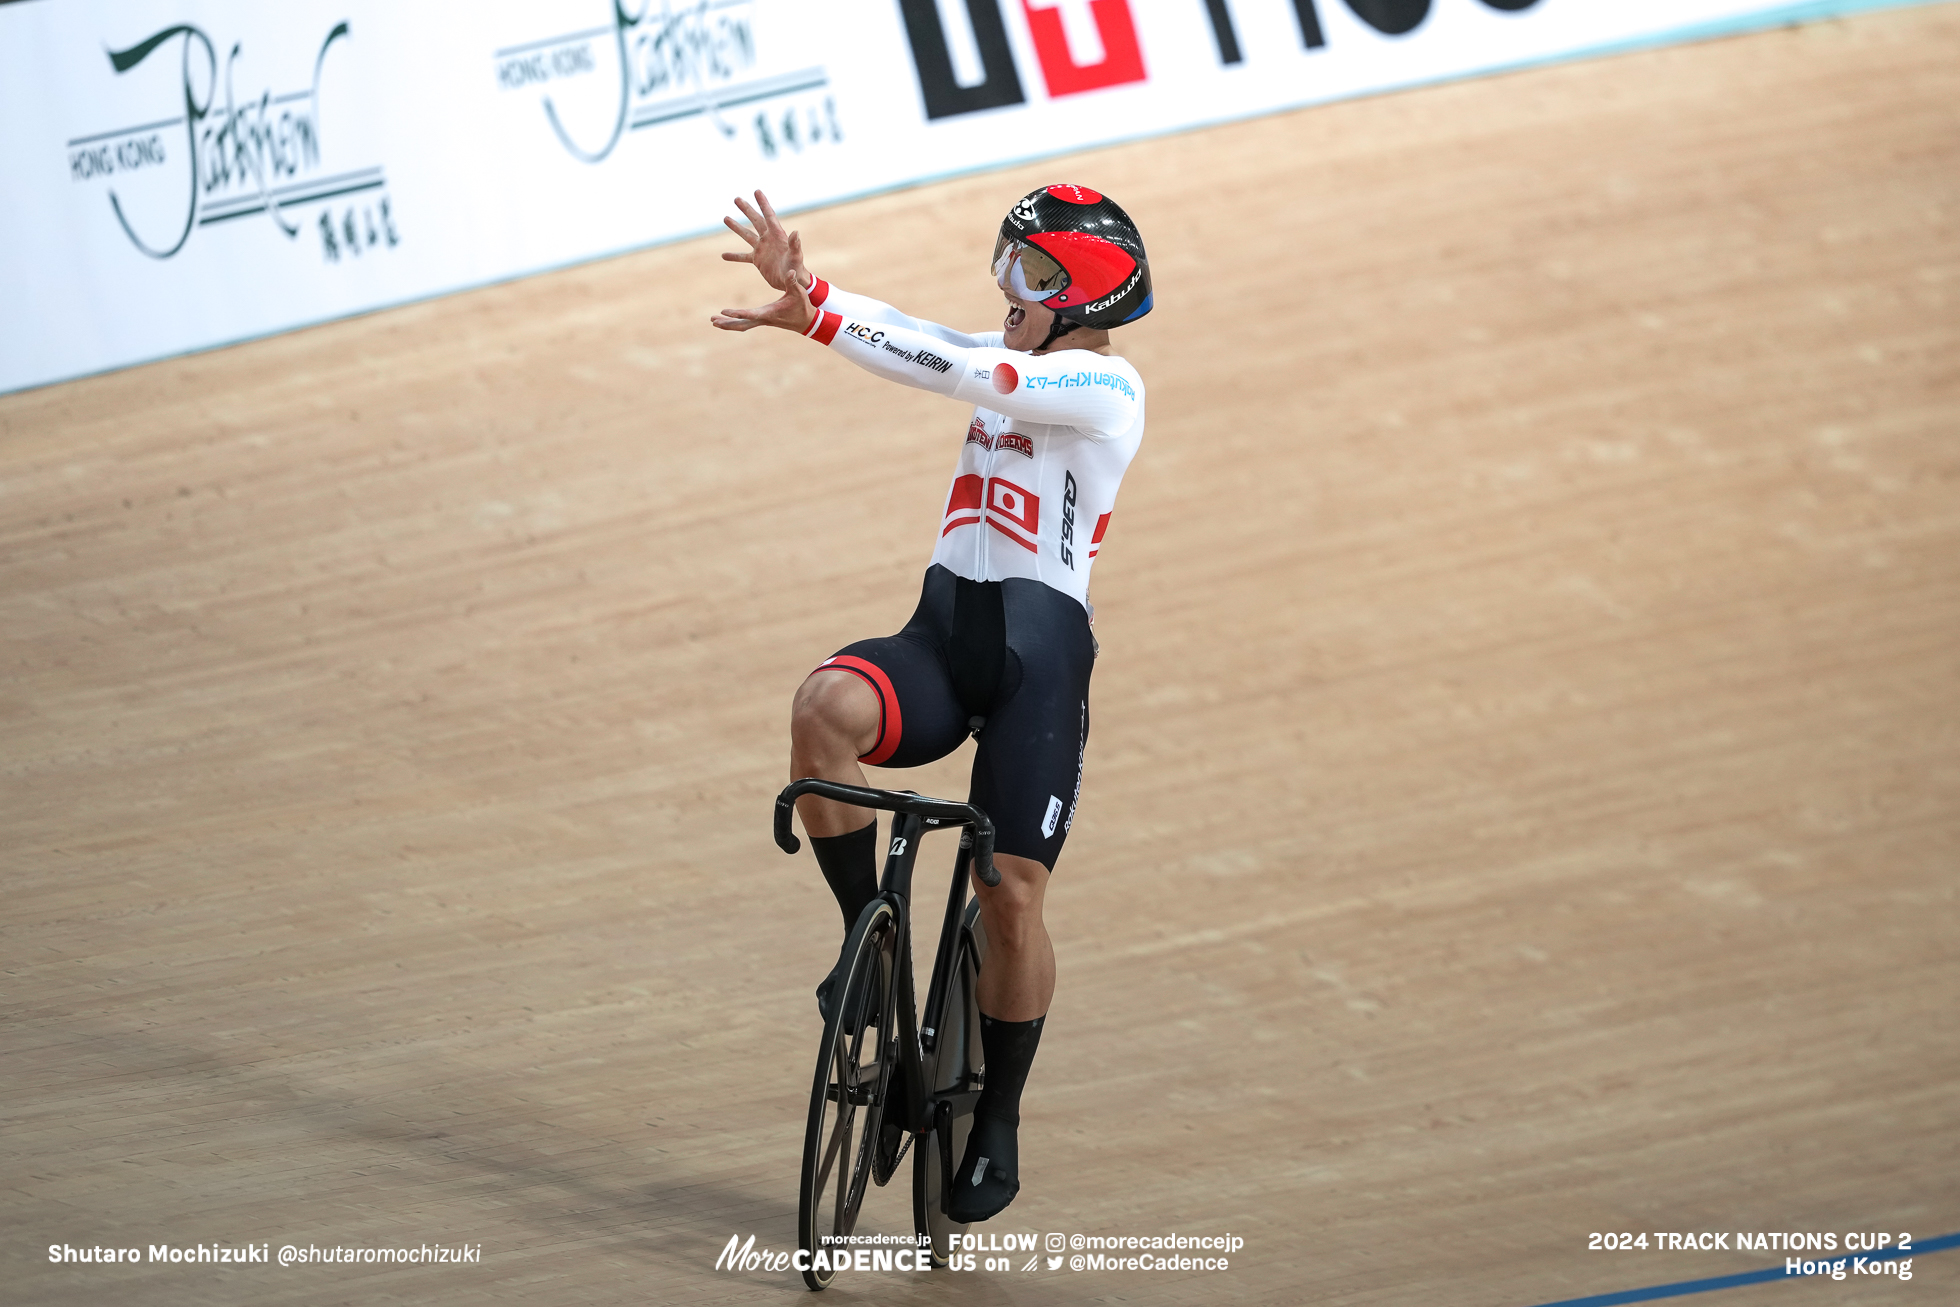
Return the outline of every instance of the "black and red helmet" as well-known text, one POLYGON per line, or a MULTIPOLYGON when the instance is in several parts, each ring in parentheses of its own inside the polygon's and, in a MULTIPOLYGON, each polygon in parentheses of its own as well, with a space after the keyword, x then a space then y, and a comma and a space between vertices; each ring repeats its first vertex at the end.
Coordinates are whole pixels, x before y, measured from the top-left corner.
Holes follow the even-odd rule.
POLYGON ((995 278, 1023 298, 1045 304, 1061 318, 1083 326, 1106 329, 1137 320, 1153 308, 1151 279, 1144 246, 1135 224, 1119 206, 1096 191, 1081 186, 1062 184, 1035 190, 1015 204, 1002 222, 994 254, 995 278))

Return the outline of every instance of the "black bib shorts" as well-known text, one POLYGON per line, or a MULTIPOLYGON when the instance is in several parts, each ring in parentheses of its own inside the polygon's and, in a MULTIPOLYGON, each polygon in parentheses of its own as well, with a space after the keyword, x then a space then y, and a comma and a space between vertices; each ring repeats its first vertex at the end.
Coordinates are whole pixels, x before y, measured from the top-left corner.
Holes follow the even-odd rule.
POLYGON ((860 761, 871 766, 914 767, 944 758, 976 731, 978 740, 968 800, 990 815, 997 829, 996 852, 1040 861, 1051 872, 1076 813, 1089 720, 1087 701, 1095 649, 1084 607, 1073 598, 1033 579, 973 582, 935 564, 926 573, 919 607, 899 634, 854 642, 819 667, 856 673, 878 694, 881 706, 880 736, 860 761))

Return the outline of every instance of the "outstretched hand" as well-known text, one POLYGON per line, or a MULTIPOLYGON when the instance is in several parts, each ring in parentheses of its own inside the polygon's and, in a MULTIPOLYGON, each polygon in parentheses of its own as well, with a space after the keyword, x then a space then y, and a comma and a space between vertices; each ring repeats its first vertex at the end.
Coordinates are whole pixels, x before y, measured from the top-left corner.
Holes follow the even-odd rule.
MULTIPOLYGON (((761 326, 774 326, 801 333, 807 330, 816 312, 803 280, 792 277, 782 296, 774 301, 755 309, 726 308, 711 318, 712 325, 722 330, 745 331, 761 326)), ((800 244, 793 233, 789 239, 791 252, 800 258, 800 244)))
POLYGON ((770 286, 783 293, 779 299, 755 309, 725 309, 711 318, 713 326, 727 331, 746 331, 759 326, 774 326, 802 333, 816 314, 807 294, 812 280, 804 266, 799 233, 785 230, 765 194, 757 189, 755 207, 738 197, 733 202, 749 220, 748 226, 724 216, 724 224, 750 246, 748 252, 723 252, 722 260, 752 264, 770 286))
POLYGON ((809 284, 810 276, 804 267, 798 234, 784 229, 765 194, 759 188, 755 193, 756 207, 737 197, 732 201, 749 221, 746 226, 725 215, 724 224, 751 247, 748 252, 725 252, 721 256, 724 261, 750 263, 771 287, 779 291, 787 291, 793 281, 809 284))

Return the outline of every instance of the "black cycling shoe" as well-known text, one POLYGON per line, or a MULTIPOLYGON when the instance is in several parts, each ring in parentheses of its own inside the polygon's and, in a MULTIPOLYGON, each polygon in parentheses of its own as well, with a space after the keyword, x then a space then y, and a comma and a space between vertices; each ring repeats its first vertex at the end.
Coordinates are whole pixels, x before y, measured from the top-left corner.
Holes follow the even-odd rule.
POLYGON ((830 972, 816 988, 815 992, 820 1015, 824 1021, 828 1022, 830 1016, 831 996, 835 988, 840 981, 843 963, 841 958, 830 972))
MULTIPOLYGON (((844 960, 841 956, 832 970, 815 990, 820 1015, 826 1023, 830 1020, 834 992, 843 982, 844 960)), ((861 1034, 865 1028, 876 1023, 877 1015, 869 1010, 870 1006, 868 989, 860 989, 858 996, 858 1010, 854 1015, 854 1023, 848 1024, 844 1032, 848 1035, 861 1034)))
POLYGON ((1003 1211, 1018 1193, 1017 1122, 976 1114, 959 1169, 954 1173, 951 1193, 946 1204, 947 1217, 956 1224, 968 1224, 987 1220, 1003 1211))

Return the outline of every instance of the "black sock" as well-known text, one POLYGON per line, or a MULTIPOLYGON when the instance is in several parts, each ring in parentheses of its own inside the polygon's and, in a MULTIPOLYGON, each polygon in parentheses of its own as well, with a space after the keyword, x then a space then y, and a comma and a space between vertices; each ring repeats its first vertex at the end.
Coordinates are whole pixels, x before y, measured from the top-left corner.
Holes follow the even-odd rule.
POLYGON ((982 1093, 974 1109, 975 1113, 1018 1124, 1019 1118, 1018 1105, 1036 1050, 1045 1016, 1019 1022, 997 1020, 982 1014, 981 1023, 985 1078, 982 1093))
POLYGON ((877 825, 875 818, 859 830, 832 837, 811 837, 809 841, 823 875, 837 901, 848 933, 864 909, 879 892, 876 867, 877 825))

